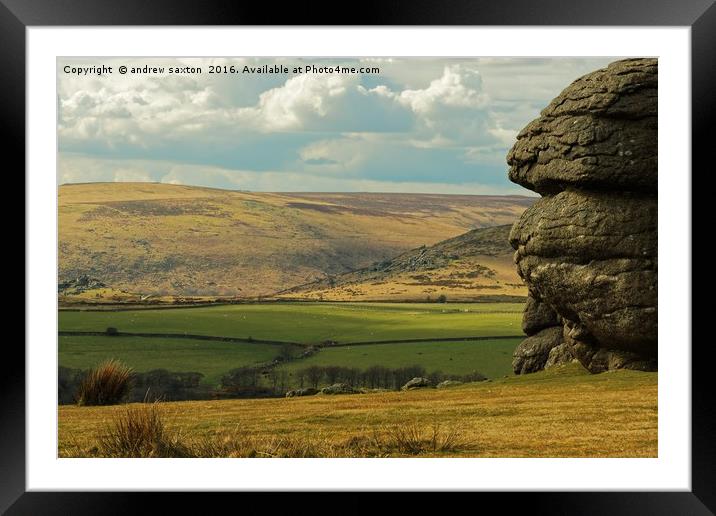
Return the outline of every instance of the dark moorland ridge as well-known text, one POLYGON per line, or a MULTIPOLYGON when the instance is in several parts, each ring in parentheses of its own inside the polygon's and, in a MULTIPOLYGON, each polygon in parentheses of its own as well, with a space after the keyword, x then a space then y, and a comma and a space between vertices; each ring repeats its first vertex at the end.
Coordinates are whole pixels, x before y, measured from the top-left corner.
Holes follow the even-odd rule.
POLYGON ((657 59, 628 59, 612 63, 573 82, 541 112, 541 116, 523 129, 508 156, 509 179, 544 196, 527 210, 513 227, 509 239, 516 252, 517 269, 530 290, 523 321, 523 330, 530 336, 515 350, 514 372, 527 373, 577 358, 591 373, 623 368, 656 371, 657 365, 657 59))

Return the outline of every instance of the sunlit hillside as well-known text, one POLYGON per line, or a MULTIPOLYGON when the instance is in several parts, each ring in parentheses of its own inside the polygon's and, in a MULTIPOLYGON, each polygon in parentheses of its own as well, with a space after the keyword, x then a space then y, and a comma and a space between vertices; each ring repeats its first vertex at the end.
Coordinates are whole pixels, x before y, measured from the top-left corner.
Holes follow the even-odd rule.
POLYGON ((269 294, 298 285, 369 266, 423 245, 428 246, 476 228, 512 223, 535 199, 526 197, 413 194, 329 193, 254 193, 152 183, 96 183, 59 186, 59 283, 85 276, 98 283, 91 293, 97 300, 123 290, 144 296, 160 294, 252 297, 269 294))

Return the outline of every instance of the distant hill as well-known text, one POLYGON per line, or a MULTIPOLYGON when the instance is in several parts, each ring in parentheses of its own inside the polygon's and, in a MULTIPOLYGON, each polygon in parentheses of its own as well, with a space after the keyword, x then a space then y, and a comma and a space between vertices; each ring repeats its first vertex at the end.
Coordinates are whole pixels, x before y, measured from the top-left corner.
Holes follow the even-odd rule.
POLYGON ((280 293, 278 297, 302 299, 319 299, 328 301, 405 300, 438 300, 442 294, 449 300, 475 300, 487 297, 526 296, 526 288, 517 274, 513 261, 513 251, 508 242, 511 224, 474 230, 431 246, 422 246, 395 257, 356 271, 335 276, 327 276, 319 281, 296 287, 280 293))
POLYGON ((535 200, 529 197, 413 194, 335 193, 256 193, 151 183, 90 183, 59 186, 59 281, 68 294, 81 295, 85 285, 103 285, 95 291, 87 291, 96 300, 128 291, 144 298, 151 296, 224 296, 253 297, 272 293, 381 262, 422 245, 429 246, 472 229, 511 223, 535 200))

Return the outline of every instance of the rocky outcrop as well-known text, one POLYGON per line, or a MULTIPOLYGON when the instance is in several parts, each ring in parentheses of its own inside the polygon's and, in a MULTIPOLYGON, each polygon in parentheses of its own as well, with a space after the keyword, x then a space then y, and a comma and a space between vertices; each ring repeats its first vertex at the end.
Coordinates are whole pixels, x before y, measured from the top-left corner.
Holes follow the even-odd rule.
POLYGON ((523 320, 523 329, 529 336, 515 351, 513 367, 517 373, 529 372, 576 358, 592 372, 623 368, 656 370, 657 330, 657 61, 653 59, 626 59, 582 77, 570 85, 542 111, 541 116, 523 129, 508 156, 510 180, 541 194, 542 198, 526 210, 509 235, 519 273, 529 287, 530 295, 523 320))
POLYGON ((561 326, 561 322, 558 315, 551 307, 532 296, 529 296, 523 313, 522 328, 524 333, 531 336, 539 332, 544 329, 555 326, 561 326))
POLYGON ((107 285, 101 281, 95 278, 93 278, 83 273, 75 278, 68 279, 59 283, 58 286, 58 291, 60 294, 71 295, 81 294, 83 292, 90 290, 105 288, 107 285))
POLYGON ((534 293, 530 293, 524 310, 522 325, 523 331, 529 336, 517 348, 513 355, 513 371, 517 374, 522 374, 535 372, 551 366, 563 364, 575 360, 570 350, 565 344, 563 336, 563 327, 562 320, 555 310, 542 300, 534 293))
POLYGON ((513 369, 516 374, 523 374, 535 372, 544 369, 550 353, 552 349, 562 344, 562 327, 551 327, 542 330, 522 341, 513 354, 513 369))

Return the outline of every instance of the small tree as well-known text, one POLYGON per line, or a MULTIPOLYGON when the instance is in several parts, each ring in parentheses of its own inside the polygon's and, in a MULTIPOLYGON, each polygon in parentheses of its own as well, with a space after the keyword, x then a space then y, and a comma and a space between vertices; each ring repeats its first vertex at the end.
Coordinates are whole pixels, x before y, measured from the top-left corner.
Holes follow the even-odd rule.
POLYGON ((440 303, 445 303, 447 302, 447 298, 445 294, 441 294, 437 299, 437 302, 440 303))
POLYGON ((285 344, 280 347, 279 353, 276 358, 277 360, 285 362, 290 361, 293 357, 293 351, 292 346, 288 344, 285 344))
POLYGON ((316 366, 310 366, 304 370, 308 381, 310 386, 317 388, 319 383, 323 377, 324 373, 323 368, 316 366))
POLYGON ((336 383, 341 373, 341 368, 338 366, 328 366, 324 368, 327 381, 330 385, 336 383))

